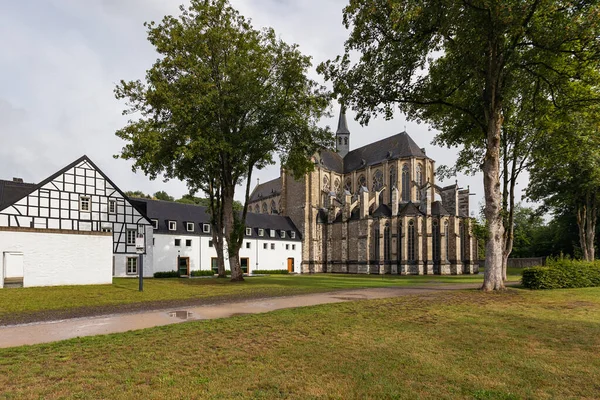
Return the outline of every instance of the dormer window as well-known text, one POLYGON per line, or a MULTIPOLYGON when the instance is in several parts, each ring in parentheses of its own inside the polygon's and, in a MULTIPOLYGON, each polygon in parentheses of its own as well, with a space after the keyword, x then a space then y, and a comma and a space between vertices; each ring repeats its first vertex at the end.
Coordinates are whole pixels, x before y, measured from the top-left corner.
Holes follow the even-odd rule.
POLYGON ((275 237, 275 231, 274 229, 270 229, 270 237, 273 238, 275 237))
POLYGON ((260 228, 258 230, 258 235, 262 237, 263 235, 264 237, 264 229, 260 228))
POLYGON ((286 238, 286 233, 283 229, 280 233, 281 234, 281 238, 286 238))
POLYGON ((176 229, 176 221, 168 221, 168 226, 170 231, 175 231, 176 229))
POLYGON ((252 234, 252 229, 247 227, 246 230, 246 236, 251 236, 252 234))
POLYGON ((210 225, 208 224, 204 224, 202 225, 203 233, 210 233, 210 225))
POLYGON ((194 230, 194 223, 192 222, 187 222, 186 224, 186 228, 188 232, 193 232, 194 230))
POLYGON ((291 239, 295 239, 296 237, 296 233, 295 231, 291 231, 290 233, 290 237, 291 239))
POLYGON ((153 219, 151 220, 152 224, 154 230, 158 229, 159 225, 159 221, 157 219, 153 219))

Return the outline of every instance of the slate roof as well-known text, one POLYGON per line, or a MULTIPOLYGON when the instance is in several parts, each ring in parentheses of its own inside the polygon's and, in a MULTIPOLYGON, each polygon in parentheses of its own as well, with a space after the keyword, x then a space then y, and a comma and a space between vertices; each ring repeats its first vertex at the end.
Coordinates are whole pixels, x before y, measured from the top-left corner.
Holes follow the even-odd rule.
MULTIPOLYGON (((210 217, 207 207, 166 201, 135 198, 130 201, 136 204, 139 208, 143 210, 149 218, 158 220, 158 229, 154 231, 160 234, 183 235, 212 235, 209 233, 203 233, 202 224, 210 224, 210 217), (176 221, 176 230, 173 231, 168 229, 168 221, 176 221), (194 222, 194 232, 187 231, 186 222, 194 222)), ((282 230, 288 232, 284 240, 301 240, 301 235, 289 217, 285 217, 277 215, 249 213, 246 219, 246 226, 253 229, 252 237, 258 237, 258 228, 276 230, 276 234, 275 238, 271 238, 266 231, 264 238, 269 240, 274 239, 281 239, 280 234, 282 230), (296 239, 290 239, 289 234, 292 231, 296 232, 296 239)))
POLYGON ((343 164, 343 172, 348 173, 366 166, 380 163, 387 160, 409 157, 413 157, 428 158, 421 149, 408 134, 407 132, 403 132, 367 145, 351 151, 344 157, 343 164))
POLYGON ((36 184, 30 183, 23 183, 5 180, 0 180, 0 210, 2 210, 24 197, 30 193, 36 188, 36 184))
POLYGON ((263 183, 256 186, 252 192, 250 196, 249 202, 252 202, 275 195, 281 194, 281 185, 282 187, 281 177, 277 178, 263 183))
POLYGON ((407 202, 403 207, 401 203, 401 208, 398 215, 401 216, 411 216, 422 215, 422 213, 418 208, 418 206, 411 202, 407 202))
POLYGON ((324 167, 332 171, 342 174, 344 170, 344 159, 336 152, 328 150, 324 150, 320 152, 321 165, 324 167))
POLYGON ((342 105, 340 112, 338 123, 338 127, 336 133, 337 134, 350 134, 350 132, 347 125, 347 121, 345 111, 345 109, 342 105))
POLYGON ((381 203, 379 206, 372 214, 373 217, 390 217, 392 216, 392 212, 390 208, 385 204, 381 203))
POLYGON ((440 201, 436 201, 432 203, 431 209, 432 215, 441 215, 439 216, 447 215, 451 215, 443 206, 443 205, 440 201))

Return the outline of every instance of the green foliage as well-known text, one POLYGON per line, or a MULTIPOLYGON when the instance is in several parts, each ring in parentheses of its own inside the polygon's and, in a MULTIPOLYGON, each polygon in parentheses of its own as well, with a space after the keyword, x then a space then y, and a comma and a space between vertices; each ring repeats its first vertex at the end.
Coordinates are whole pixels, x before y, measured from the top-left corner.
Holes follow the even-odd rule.
POLYGON ((165 272, 155 272, 154 274, 154 278, 175 278, 179 277, 179 275, 178 271, 169 271, 165 272))
POLYGON ((174 197, 170 196, 169 194, 164 191, 159 191, 155 193, 154 192, 153 198, 159 200, 168 201, 172 202, 175 201, 174 197))
POLYGON ((196 276, 214 276, 215 274, 215 272, 211 270, 193 270, 195 271, 191 271, 191 276, 195 277, 196 276))
POLYGON ((565 258, 550 259, 545 267, 541 267, 524 268, 523 273, 522 282, 523 286, 532 289, 547 289, 570 288, 596 287, 600 286, 600 261, 590 262, 565 258))
POLYGON ((141 191, 137 190, 135 191, 126 191, 125 194, 126 196, 130 197, 146 199, 150 199, 153 197, 151 196, 146 194, 141 191))
POLYGON ((252 270, 251 273, 254 274, 259 274, 272 275, 289 274, 288 270, 284 269, 280 269, 282 270, 252 270))

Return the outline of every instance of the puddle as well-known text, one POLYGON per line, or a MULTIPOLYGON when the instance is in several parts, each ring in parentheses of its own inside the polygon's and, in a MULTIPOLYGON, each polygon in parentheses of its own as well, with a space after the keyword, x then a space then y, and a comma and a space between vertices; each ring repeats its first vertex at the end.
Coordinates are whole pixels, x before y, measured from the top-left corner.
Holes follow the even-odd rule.
POLYGON ((192 313, 187 311, 173 311, 168 313, 168 315, 171 317, 180 319, 184 320, 190 318, 192 315, 192 313))

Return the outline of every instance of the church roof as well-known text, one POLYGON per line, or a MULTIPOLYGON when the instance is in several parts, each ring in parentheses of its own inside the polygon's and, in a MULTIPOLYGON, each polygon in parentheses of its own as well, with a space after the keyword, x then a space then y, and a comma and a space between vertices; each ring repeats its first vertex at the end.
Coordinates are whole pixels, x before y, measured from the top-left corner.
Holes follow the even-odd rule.
POLYGON ((263 198, 267 198, 281 193, 282 185, 281 178, 279 177, 277 178, 258 185, 255 188, 252 192, 250 196, 249 202, 253 202, 263 198))
POLYGON ((419 209, 418 206, 411 202, 408 202, 401 208, 398 215, 401 216, 415 216, 422 215, 422 213, 419 209))
POLYGON ((375 217, 390 217, 392 216, 392 212, 390 208, 385 204, 381 203, 379 206, 373 213, 372 216, 375 217))
POLYGON ((432 203, 431 209, 432 215, 441 215, 439 216, 446 215, 450 215, 450 213, 445 209, 440 201, 436 201, 432 203))
POLYGON ((321 165, 324 167, 334 172, 342 174, 344 170, 344 161, 340 155, 336 152, 328 150, 324 150, 320 153, 321 165))
POLYGON ((344 158, 343 163, 343 172, 348 173, 366 166, 371 165, 378 164, 386 160, 410 157, 419 157, 426 158, 425 154, 408 134, 406 131, 400 133, 359 148, 349 152, 344 158))

